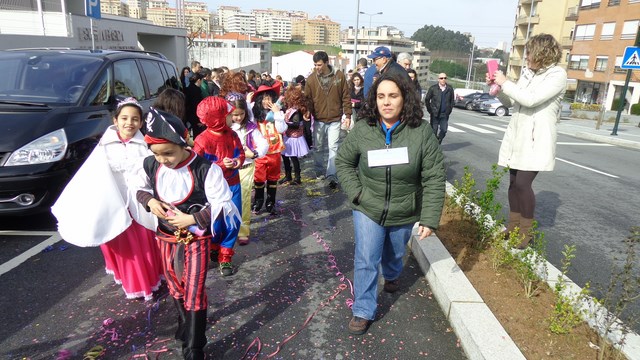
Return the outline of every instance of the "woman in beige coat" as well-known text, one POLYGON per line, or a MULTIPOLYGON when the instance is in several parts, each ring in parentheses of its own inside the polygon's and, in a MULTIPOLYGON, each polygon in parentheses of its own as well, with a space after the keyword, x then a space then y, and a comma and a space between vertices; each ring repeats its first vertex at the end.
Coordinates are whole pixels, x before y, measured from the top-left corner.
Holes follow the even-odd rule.
POLYGON ((529 39, 525 46, 527 65, 524 69, 517 83, 508 80, 500 70, 495 73, 495 82, 503 88, 499 98, 505 104, 513 103, 514 111, 500 148, 498 164, 509 168, 510 178, 508 197, 510 210, 507 231, 513 231, 517 226, 524 237, 518 248, 526 248, 531 240, 530 230, 532 226, 535 206, 535 195, 532 188, 532 183, 539 171, 552 171, 555 164, 556 126, 566 85, 567 75, 565 70, 557 65, 561 57, 561 49, 559 44, 550 34, 539 34, 529 39))

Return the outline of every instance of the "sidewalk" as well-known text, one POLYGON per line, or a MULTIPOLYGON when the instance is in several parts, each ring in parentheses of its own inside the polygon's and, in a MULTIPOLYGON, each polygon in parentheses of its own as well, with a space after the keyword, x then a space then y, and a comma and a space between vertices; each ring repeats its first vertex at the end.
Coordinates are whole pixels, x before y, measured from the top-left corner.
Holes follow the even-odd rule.
POLYGON ((577 137, 582 139, 615 145, 635 149, 640 149, 640 129, 637 122, 627 123, 620 121, 617 131, 617 135, 611 135, 614 127, 614 122, 606 122, 602 124, 599 129, 596 129, 596 120, 587 120, 572 118, 563 118, 558 124, 558 133, 577 137))

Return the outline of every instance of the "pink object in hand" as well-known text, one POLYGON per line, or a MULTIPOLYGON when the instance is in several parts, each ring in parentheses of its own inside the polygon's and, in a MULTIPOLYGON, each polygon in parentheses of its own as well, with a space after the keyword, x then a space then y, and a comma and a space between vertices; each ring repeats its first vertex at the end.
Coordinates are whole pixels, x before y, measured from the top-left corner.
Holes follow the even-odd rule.
POLYGON ((493 83, 490 85, 489 94, 492 96, 496 96, 501 89, 501 86, 495 83, 493 83))
POLYGON ((490 80, 494 80, 495 78, 495 72, 498 71, 499 67, 498 61, 496 60, 487 60, 486 64, 487 66, 487 71, 489 75, 490 80))

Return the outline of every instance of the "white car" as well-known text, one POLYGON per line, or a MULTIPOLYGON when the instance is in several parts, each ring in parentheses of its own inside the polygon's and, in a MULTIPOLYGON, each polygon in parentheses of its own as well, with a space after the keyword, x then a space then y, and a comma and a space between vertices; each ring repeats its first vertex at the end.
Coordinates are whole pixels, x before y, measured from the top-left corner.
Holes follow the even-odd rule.
POLYGON ((497 98, 486 100, 480 104, 480 110, 481 112, 502 117, 503 116, 509 115, 512 109, 508 108, 501 103, 497 98))

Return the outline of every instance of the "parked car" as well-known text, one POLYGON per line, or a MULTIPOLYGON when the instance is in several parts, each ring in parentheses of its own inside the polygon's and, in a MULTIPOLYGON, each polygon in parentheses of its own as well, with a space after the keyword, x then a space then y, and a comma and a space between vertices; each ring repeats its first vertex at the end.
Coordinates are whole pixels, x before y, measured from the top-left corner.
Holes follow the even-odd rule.
POLYGON ((486 113, 490 115, 495 115, 500 117, 509 115, 511 113, 511 109, 502 104, 498 98, 492 98, 494 99, 489 99, 482 102, 479 107, 481 112, 486 113))
POLYGON ((469 94, 461 97, 457 96, 454 101, 453 106, 469 110, 471 110, 471 108, 467 106, 473 101, 473 100, 478 98, 478 97, 483 94, 480 92, 476 92, 478 93, 469 94))
POLYGON ((0 215, 19 215, 47 211, 67 183, 91 152, 108 126, 112 123, 112 113, 119 98, 136 97, 146 109, 164 88, 180 88, 180 82, 175 65, 160 54, 130 51, 29 49, 0 51, 0 118, 0 215))
POLYGON ((471 102, 471 110, 477 111, 481 111, 481 106, 484 101, 496 99, 498 99, 494 96, 492 96, 487 93, 483 93, 483 94, 475 99, 471 102))

